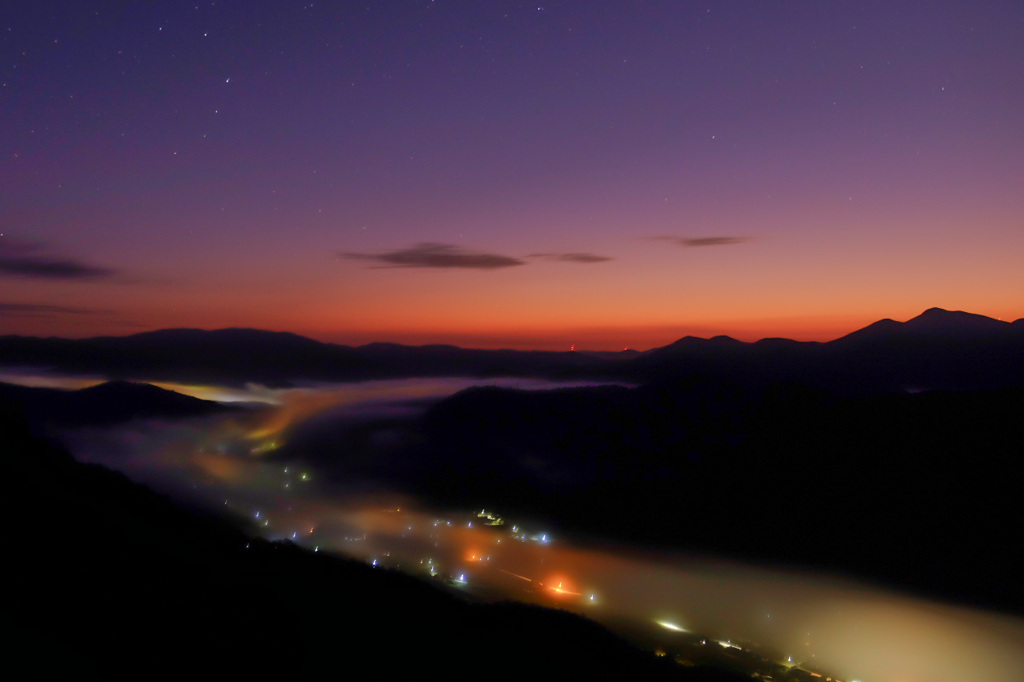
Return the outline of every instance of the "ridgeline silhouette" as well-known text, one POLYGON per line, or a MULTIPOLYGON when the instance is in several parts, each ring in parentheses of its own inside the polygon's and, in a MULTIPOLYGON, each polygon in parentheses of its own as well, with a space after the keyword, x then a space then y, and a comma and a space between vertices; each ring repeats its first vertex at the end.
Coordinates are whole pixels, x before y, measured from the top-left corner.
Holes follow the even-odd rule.
POLYGON ((780 382, 794 382, 851 395, 886 391, 992 389, 1024 384, 1024 319, 1009 323, 977 315, 934 308, 905 323, 884 320, 828 343, 766 339, 751 344, 726 337, 707 339, 687 337, 665 347, 638 353, 557 352, 465 349, 444 345, 412 346, 378 343, 356 347, 323 343, 292 334, 248 329, 199 330, 193 329, 162 330, 121 337, 71 339, 0 336, 0 366, 24 366, 71 374, 99 374, 111 379, 230 385, 252 382, 284 387, 298 383, 443 376, 490 377, 542 377, 556 379, 594 379, 645 382, 672 377, 705 377, 762 386, 780 382))

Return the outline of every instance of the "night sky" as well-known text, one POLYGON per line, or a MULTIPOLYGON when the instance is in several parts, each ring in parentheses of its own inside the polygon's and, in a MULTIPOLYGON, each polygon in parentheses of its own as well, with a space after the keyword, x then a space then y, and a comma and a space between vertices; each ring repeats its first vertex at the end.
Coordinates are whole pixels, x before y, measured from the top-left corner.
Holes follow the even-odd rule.
POLYGON ((687 334, 827 340, 884 317, 905 320, 934 305, 1013 320, 1024 315, 1024 2, 520 2, 438 0, 370 2, 76 2, 15 2, 0 21, 0 332, 78 337, 172 327, 259 327, 352 344, 380 341, 530 348, 650 348, 687 334))

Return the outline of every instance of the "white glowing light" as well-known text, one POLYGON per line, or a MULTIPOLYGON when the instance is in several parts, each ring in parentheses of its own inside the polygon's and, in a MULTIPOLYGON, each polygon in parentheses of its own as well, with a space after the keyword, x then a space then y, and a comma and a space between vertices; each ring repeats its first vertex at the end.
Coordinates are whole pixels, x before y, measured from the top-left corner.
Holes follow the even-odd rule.
MULTIPOLYGON (((688 632, 687 630, 673 623, 666 621, 658 620, 653 621, 665 629, 680 632, 688 632)), ((591 595, 591 599, 593 600, 593 595, 591 595)))

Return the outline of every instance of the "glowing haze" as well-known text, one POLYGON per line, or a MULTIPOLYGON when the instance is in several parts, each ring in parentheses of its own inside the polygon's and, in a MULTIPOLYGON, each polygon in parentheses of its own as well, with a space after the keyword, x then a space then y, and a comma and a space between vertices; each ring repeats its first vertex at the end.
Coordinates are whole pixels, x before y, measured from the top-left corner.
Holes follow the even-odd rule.
POLYGON ((276 396, 281 404, 260 414, 168 423, 137 421, 110 429, 89 429, 68 434, 77 457, 114 467, 159 490, 210 505, 247 519, 253 532, 271 539, 287 539, 315 551, 338 551, 373 564, 434 578, 484 598, 522 600, 576 611, 615 628, 625 620, 708 637, 708 643, 748 647, 808 670, 868 682, 955 682, 971 679, 999 682, 1017 681, 1024 662, 1024 622, 1020 618, 924 600, 836 577, 770 569, 690 555, 640 552, 626 546, 578 545, 535 520, 525 524, 485 510, 428 511, 414 499, 362 481, 330 482, 326 473, 309 461, 274 458, 274 451, 287 437, 287 429, 328 408, 336 418, 364 416, 408 403, 409 399, 450 393, 465 381, 375 381, 365 385, 280 391, 276 396))
POLYGON ((118 3, 69 1, 18 4, 0 19, 0 113, 0 329, 13 334, 84 336, 183 326, 280 328, 335 342, 447 342, 480 347, 652 347, 688 334, 827 340, 883 317, 906 319, 933 305, 1008 319, 1021 317, 1024 201, 1024 87, 1024 4, 1009 2, 710 3, 468 2, 437 0, 356 3, 118 3))

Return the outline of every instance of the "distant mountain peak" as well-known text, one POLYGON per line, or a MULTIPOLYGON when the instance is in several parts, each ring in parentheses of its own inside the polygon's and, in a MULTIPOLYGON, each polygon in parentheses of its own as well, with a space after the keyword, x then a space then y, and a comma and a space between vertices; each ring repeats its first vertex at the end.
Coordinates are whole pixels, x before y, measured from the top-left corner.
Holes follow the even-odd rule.
POLYGON ((197 406, 204 404, 208 406, 218 405, 216 403, 167 389, 146 382, 130 381, 115 379, 74 391, 95 400, 130 400, 143 401, 138 407, 145 409, 149 401, 156 401, 150 406, 156 409, 161 409, 170 406, 192 405, 197 406))
POLYGON ((879 340, 910 336, 926 336, 940 338, 984 336, 988 334, 1000 332, 1011 327, 1009 323, 981 315, 960 311, 952 311, 937 307, 932 307, 906 322, 900 322, 887 318, 880 320, 837 340, 839 342, 879 340))
POLYGON ((932 332, 970 331, 984 331, 1004 328, 1008 323, 984 316, 963 311, 952 311, 934 307, 926 310, 916 317, 903 324, 908 328, 916 330, 932 332))
POLYGON ((193 328, 177 328, 163 329, 143 332, 124 338, 170 340, 174 341, 188 339, 217 339, 228 340, 251 339, 271 340, 322 345, 319 341, 290 332, 265 330, 253 328, 232 327, 209 330, 193 328))

